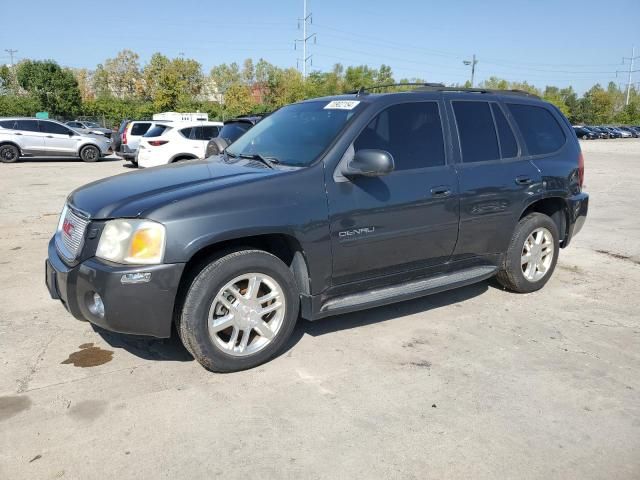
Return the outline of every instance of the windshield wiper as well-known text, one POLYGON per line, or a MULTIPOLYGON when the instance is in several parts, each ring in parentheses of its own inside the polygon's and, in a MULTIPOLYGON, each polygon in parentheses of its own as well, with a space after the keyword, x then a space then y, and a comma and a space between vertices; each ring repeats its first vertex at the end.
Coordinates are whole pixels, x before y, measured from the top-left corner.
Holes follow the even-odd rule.
POLYGON ((266 157, 259 154, 238 154, 239 157, 244 159, 257 160, 263 163, 269 167, 269 168, 274 169, 274 164, 275 165, 280 163, 278 159, 273 157, 266 157))

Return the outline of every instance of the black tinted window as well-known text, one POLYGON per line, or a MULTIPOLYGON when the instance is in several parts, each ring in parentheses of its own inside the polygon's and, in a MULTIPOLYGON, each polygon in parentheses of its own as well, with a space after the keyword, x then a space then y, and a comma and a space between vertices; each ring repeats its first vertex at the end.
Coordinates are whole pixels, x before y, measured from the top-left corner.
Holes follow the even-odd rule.
POLYGON ((454 101, 453 105, 461 146, 463 162, 468 163, 500 159, 495 128, 489 105, 487 102, 478 102, 454 101))
POLYGON ((514 134, 501 109, 497 104, 492 104, 492 108, 497 128, 501 148, 502 158, 512 158, 518 156, 518 146, 514 134))
POLYGON ((144 135, 145 138, 152 137, 156 137, 161 136, 164 132, 170 128, 166 126, 162 125, 156 125, 147 131, 144 135))
POLYGON ((537 155, 550 153, 556 151, 563 146, 566 140, 564 132, 552 114, 546 108, 529 105, 517 104, 507 104, 516 121, 521 132, 530 155, 537 155))
POLYGON ((191 138, 192 130, 194 129, 191 127, 187 127, 189 128, 184 128, 180 130, 180 132, 183 136, 187 138, 191 138))
POLYGON ((149 123, 134 123, 131 129, 130 135, 141 136, 145 134, 149 129, 152 125, 149 123))
POLYGON ((6 129, 12 129, 14 128, 15 120, 3 120, 1 121, 0 122, 0 126, 6 129))
POLYGON ((218 135, 232 143, 248 130, 252 125, 246 122, 234 122, 232 123, 228 123, 223 126, 218 135))
POLYGON ((217 136, 219 132, 219 127, 215 126, 205 126, 201 128, 201 134, 202 140, 209 140, 217 136))
POLYGON ((44 133, 68 135, 70 131, 67 127, 53 122, 41 121, 39 123, 40 127, 40 131, 44 133))
POLYGON ((376 116, 360 134, 354 143, 354 147, 356 151, 363 149, 379 149, 387 151, 393 156, 395 164, 395 170, 404 170, 445 165, 444 145, 442 129, 437 102, 420 102, 399 104, 388 108, 376 116))
POLYGON ((39 131, 38 127, 38 123, 37 120, 17 120, 15 123, 14 129, 17 130, 30 131, 37 132, 39 131))

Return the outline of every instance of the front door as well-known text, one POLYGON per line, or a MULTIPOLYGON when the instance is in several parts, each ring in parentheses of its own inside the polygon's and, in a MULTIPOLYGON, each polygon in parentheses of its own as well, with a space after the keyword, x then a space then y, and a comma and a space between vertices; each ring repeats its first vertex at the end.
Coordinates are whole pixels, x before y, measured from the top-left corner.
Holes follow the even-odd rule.
POLYGON ((77 145, 79 141, 79 136, 69 128, 55 122, 39 120, 40 130, 44 135, 44 147, 47 155, 62 156, 77 154, 77 145))
POLYGON ((328 171, 326 181, 329 207, 333 264, 333 285, 364 280, 441 264, 448 260, 455 247, 458 230, 458 195, 456 171, 447 161, 441 114, 442 103, 436 101, 398 103, 387 108, 375 116, 359 135, 345 154, 349 156, 361 149, 378 149, 388 151, 394 157, 395 169, 388 175, 377 177, 336 178, 328 171))

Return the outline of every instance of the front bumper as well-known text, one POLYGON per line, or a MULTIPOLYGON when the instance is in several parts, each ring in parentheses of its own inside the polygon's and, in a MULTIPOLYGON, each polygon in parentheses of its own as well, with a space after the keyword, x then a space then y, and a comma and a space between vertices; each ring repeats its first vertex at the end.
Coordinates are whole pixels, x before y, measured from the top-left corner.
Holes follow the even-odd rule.
POLYGON ((121 333, 144 335, 167 339, 171 333, 174 305, 184 264, 168 264, 144 266, 128 266, 105 263, 94 257, 72 267, 64 263, 58 254, 52 237, 48 249, 48 257, 45 263, 46 284, 52 298, 61 300, 66 309, 77 319, 88 321, 105 329, 121 333), (121 281, 123 274, 149 272, 151 277, 147 283, 123 284, 121 281), (93 314, 88 308, 95 292, 102 297, 105 312, 103 317, 93 314))
POLYGON ((567 199, 568 212, 569 218, 567 234, 566 238, 562 246, 566 247, 577 233, 578 234, 584 225, 588 211, 589 195, 584 192, 572 196, 567 199))

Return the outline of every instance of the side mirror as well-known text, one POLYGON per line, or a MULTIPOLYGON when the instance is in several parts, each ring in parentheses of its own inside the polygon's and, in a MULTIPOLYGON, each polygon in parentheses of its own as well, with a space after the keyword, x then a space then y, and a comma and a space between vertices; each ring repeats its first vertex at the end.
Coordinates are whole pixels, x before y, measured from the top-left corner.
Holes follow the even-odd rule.
POLYGON ((382 176, 391 173, 395 167, 392 155, 388 152, 383 150, 368 149, 364 149, 356 152, 354 156, 348 163, 341 173, 346 177, 366 176, 371 177, 382 176))

